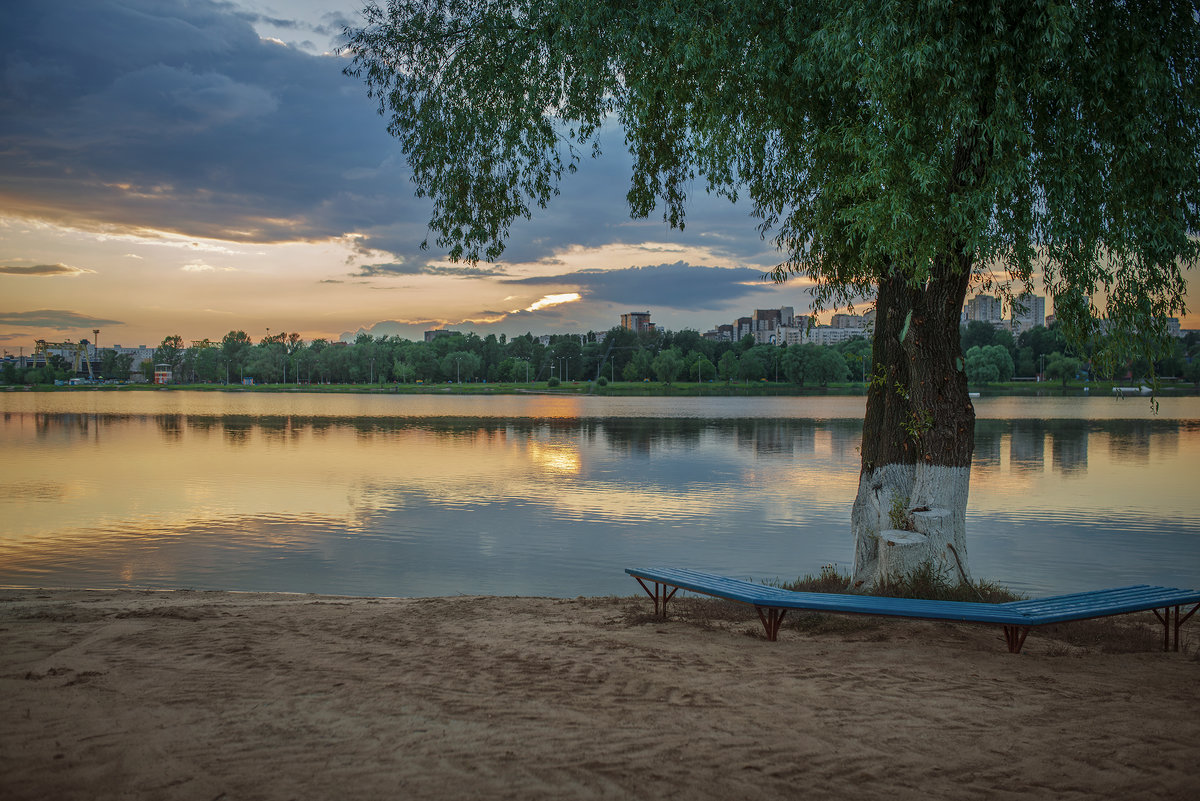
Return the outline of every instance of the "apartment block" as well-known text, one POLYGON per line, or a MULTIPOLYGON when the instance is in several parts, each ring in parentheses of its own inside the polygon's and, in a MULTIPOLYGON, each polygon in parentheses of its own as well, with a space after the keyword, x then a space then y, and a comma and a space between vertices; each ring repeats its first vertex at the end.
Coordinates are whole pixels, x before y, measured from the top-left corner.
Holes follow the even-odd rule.
POLYGON ((653 332, 656 326, 650 320, 651 313, 647 311, 644 312, 631 312, 621 315, 621 327, 639 334, 653 332))
POLYGON ((1002 306, 1001 299, 995 296, 979 292, 975 297, 967 300, 965 316, 966 322, 977 321, 985 322, 998 327, 1003 324, 1002 306))
POLYGON ((1011 331, 1014 336, 1038 326, 1043 326, 1047 323, 1045 311, 1046 297, 1028 293, 1024 293, 1014 299, 1011 318, 1011 331))

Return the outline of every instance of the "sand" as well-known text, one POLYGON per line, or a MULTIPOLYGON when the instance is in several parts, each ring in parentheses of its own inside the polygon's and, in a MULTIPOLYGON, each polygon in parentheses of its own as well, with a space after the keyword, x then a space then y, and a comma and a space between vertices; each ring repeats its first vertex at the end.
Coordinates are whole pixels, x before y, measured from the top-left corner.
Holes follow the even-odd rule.
POLYGON ((902 620, 813 631, 783 630, 777 643, 766 642, 751 612, 730 622, 654 621, 647 600, 498 598, 380 599, 198 592, 62 591, 0 590, 0 799, 620 799, 1195 798, 1200 782, 1200 663, 1193 654, 1153 652, 1114 654, 1062 645, 1032 633, 1022 655, 1007 654, 999 630, 902 620))

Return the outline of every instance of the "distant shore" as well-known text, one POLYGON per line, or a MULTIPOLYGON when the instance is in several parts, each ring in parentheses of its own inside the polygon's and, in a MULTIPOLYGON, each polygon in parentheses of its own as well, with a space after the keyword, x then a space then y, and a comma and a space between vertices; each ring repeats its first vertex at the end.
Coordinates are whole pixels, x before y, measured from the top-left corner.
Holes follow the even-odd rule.
POLYGON ((417 799, 814 798, 896 799, 1058 797, 1191 799, 1194 795, 1200 695, 1195 654, 1154 651, 1116 654, 1031 634, 1022 655, 1009 655, 997 630, 940 623, 835 618, 829 625, 783 630, 777 643, 766 642, 751 610, 709 618, 702 599, 684 599, 666 622, 650 617, 646 598, 487 598, 394 599, 209 592, 0 590, 0 797, 24 799, 411 798, 417 799))
MULTIPOLYGON (((22 386, 0 385, 0 391, 79 392, 103 392, 188 391, 249 393, 306 393, 510 395, 535 394, 562 396, 676 397, 699 396, 729 397, 772 396, 790 397, 823 396, 863 396, 867 390, 861 382, 832 384, 826 387, 767 382, 676 382, 672 384, 657 382, 612 382, 604 384, 587 381, 568 381, 552 387, 545 382, 521 383, 395 383, 373 384, 183 384, 157 385, 149 383, 121 384, 84 384, 73 386, 22 386)), ((1111 382, 1070 382, 1064 387, 1061 382, 1016 381, 969 387, 980 396, 1021 396, 1044 397, 1082 396, 1113 397, 1115 387, 1142 388, 1143 382, 1126 380, 1111 382)), ((1185 382, 1162 382, 1157 393, 1163 396, 1200 395, 1200 388, 1185 382)))

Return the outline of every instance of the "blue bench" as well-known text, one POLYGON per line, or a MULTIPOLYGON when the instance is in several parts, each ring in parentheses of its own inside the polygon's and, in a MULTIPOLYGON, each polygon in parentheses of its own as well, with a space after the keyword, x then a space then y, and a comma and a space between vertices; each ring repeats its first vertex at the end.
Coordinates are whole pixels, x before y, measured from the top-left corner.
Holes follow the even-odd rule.
POLYGON ((1200 591, 1142 585, 996 604, 977 602, 940 601, 846 594, 797 592, 685 568, 649 568, 624 571, 634 577, 654 602, 655 615, 666 618, 666 604, 680 589, 726 599, 754 606, 764 626, 768 640, 775 641, 782 621, 788 610, 903 617, 999 625, 1003 627, 1009 651, 1018 654, 1030 629, 1042 625, 1152 610, 1164 627, 1164 650, 1170 650, 1172 628, 1174 635, 1174 650, 1179 650, 1179 629, 1200 607, 1200 591), (1192 606, 1186 613, 1180 608, 1192 606))

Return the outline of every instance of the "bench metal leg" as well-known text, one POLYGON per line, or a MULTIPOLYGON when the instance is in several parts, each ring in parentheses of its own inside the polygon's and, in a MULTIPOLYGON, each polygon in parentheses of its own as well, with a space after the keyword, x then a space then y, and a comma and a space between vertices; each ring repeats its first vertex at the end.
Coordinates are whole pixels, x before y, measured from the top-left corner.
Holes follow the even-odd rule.
POLYGON ((1179 631, 1182 624, 1192 617, 1200 607, 1200 603, 1196 603, 1184 616, 1180 617, 1180 605, 1175 607, 1174 644, 1173 651, 1179 651, 1179 631))
POLYGON ((667 602, 673 598, 679 588, 657 582, 653 582, 654 588, 653 592, 649 589, 641 577, 634 576, 634 577, 654 603, 654 612, 655 616, 665 619, 667 617, 666 608, 667 602), (668 587, 670 587, 670 593, 666 592, 668 587))
POLYGON ((1200 602, 1191 608, 1186 614, 1182 614, 1180 605, 1174 606, 1174 618, 1172 622, 1172 607, 1165 607, 1161 615, 1158 609, 1152 610, 1157 618, 1164 625, 1164 632, 1163 651, 1179 651, 1179 633, 1183 623, 1192 617, 1200 607, 1200 602), (1172 643, 1172 629, 1174 634, 1172 643))
POLYGON ((764 607, 755 606, 755 608, 765 628, 768 641, 776 642, 779 629, 787 610, 786 609, 770 607, 765 608, 766 614, 764 614, 764 607))
POLYGON ((1003 627, 1009 652, 1015 654, 1020 652, 1027 635, 1031 627, 1013 626, 1006 626, 1003 627))

